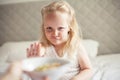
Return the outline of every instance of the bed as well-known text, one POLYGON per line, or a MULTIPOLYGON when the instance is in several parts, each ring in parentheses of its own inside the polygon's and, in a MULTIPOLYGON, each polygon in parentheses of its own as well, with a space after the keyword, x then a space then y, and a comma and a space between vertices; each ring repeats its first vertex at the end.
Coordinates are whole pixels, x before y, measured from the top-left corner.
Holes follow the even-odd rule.
MULTIPOLYGON (((86 51, 87 51, 91 61, 94 69, 94 73, 91 79, 89 80, 120 80, 120 53, 114 53, 107 55, 97 55, 98 49, 100 44, 98 44, 100 43, 94 40, 88 39, 87 40, 83 40, 83 44, 86 49, 86 51)), ((0 75, 1 77, 3 73, 4 73, 8 66, 12 61, 24 59, 26 58, 26 48, 29 47, 30 44, 34 42, 37 42, 37 40, 35 41, 29 41, 13 42, 8 42, 3 44, 0 48, 0 75)))
POLYGON ((120 53, 117 54, 113 53, 114 54, 104 55, 98 56, 92 60, 93 66, 95 70, 95 72, 91 80, 120 80, 120 53))

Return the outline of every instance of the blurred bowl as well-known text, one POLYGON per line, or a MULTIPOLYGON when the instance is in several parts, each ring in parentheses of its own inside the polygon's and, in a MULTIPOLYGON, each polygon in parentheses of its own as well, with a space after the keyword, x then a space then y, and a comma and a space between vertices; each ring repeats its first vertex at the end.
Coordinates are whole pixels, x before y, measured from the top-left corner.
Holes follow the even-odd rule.
POLYGON ((56 58, 41 57, 37 58, 39 57, 35 58, 29 58, 22 61, 22 67, 25 73, 26 74, 32 78, 34 80, 39 80, 43 77, 46 76, 50 78, 50 80, 55 80, 59 79, 63 74, 64 76, 64 74, 67 70, 69 66, 69 62, 70 63, 68 60, 56 58), (48 69, 40 71, 35 71, 36 68, 43 66, 47 64, 53 64, 54 63, 58 63, 61 65, 54 68, 48 69))

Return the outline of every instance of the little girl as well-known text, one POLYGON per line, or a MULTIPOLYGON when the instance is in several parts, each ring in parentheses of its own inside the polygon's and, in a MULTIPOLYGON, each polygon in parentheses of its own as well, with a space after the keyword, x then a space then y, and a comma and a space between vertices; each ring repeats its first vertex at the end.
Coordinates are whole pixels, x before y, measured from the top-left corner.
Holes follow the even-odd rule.
POLYGON ((53 2, 47 6, 43 7, 41 11, 42 15, 42 21, 43 19, 42 25, 42 29, 40 41, 39 43, 35 43, 30 46, 31 47, 27 49, 27 57, 34 57, 38 56, 43 57, 52 57, 68 59, 71 61, 71 64, 68 70, 60 79, 61 80, 89 80, 92 75, 92 67, 89 59, 84 48, 81 43, 81 39, 79 36, 79 31, 77 21, 76 21, 74 9, 66 2, 64 1, 56 1, 54 2, 53 2))

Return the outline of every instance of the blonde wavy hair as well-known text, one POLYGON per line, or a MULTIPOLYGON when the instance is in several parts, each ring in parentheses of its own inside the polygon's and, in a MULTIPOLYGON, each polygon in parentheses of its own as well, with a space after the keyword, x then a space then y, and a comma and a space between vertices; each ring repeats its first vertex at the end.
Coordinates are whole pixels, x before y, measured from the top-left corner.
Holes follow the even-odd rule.
MULTIPOLYGON (((78 31, 80 31, 75 17, 75 12, 73 8, 65 1, 55 1, 50 4, 42 8, 41 12, 43 21, 44 19, 44 18, 47 14, 56 12, 57 11, 64 12, 68 14, 70 19, 69 26, 70 29, 69 34, 69 38, 65 45, 64 46, 61 50, 62 50, 62 54, 66 52, 67 52, 70 57, 72 57, 73 53, 75 53, 76 50, 79 46, 80 41, 81 37, 80 38, 81 33, 78 31)), ((50 46, 51 44, 47 39, 44 32, 44 24, 42 24, 42 30, 41 37, 40 41, 46 46, 50 46)))

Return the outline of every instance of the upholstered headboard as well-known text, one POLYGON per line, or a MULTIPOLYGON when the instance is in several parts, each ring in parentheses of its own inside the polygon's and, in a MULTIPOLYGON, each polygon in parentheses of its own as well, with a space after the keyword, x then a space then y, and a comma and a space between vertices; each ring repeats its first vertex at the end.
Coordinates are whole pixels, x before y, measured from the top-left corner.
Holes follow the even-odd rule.
MULTIPOLYGON (((72 0, 67 0, 73 7, 75 9, 76 13, 77 20, 82 30, 84 38, 97 40, 100 44, 99 50, 99 54, 115 53, 120 52, 120 36, 119 38, 120 30, 120 15, 119 17, 120 11, 120 0, 76 0, 78 1, 72 0)), ((0 7, 0 43, 1 45, 6 42, 11 41, 23 41, 34 40, 39 39, 40 33, 41 17, 40 10, 43 5, 44 7, 44 4, 47 4, 53 0, 44 0, 46 1, 41 0, 35 1, 34 0, 30 2, 7 4, 1 4, 0 7)))

